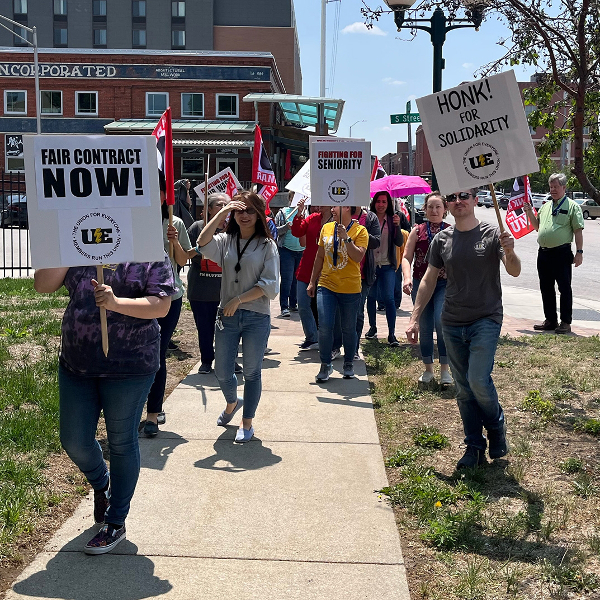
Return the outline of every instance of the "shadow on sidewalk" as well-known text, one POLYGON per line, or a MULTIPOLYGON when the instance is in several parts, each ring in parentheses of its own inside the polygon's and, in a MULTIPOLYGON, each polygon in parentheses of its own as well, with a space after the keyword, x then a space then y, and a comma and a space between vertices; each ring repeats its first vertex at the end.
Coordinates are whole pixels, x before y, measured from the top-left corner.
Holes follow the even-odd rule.
POLYGON ((163 470, 169 457, 179 445, 188 443, 188 440, 175 433, 161 429, 157 437, 151 438, 140 437, 140 450, 141 468, 159 470, 163 470))
POLYGON ((26 596, 71 600, 111 600, 115 598, 122 600, 140 600, 159 596, 170 592, 173 588, 170 582, 154 575, 155 564, 148 558, 137 554, 137 547, 126 539, 111 553, 101 556, 87 556, 82 551, 83 546, 94 534, 98 527, 88 529, 64 546, 58 554, 49 560, 45 569, 34 574, 15 585, 13 589, 16 593, 26 596))
POLYGON ((197 468, 230 472, 241 472, 269 467, 281 462, 282 458, 274 453, 270 448, 263 446, 262 441, 254 436, 252 441, 245 444, 234 444, 233 440, 237 427, 228 427, 215 442, 213 446, 216 454, 199 460, 193 465, 197 468))

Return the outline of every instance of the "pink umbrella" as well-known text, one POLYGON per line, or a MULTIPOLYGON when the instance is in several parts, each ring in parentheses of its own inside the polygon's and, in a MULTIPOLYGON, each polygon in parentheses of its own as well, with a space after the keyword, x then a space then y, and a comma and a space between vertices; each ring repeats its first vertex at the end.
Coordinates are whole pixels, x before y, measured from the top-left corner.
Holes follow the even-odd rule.
POLYGON ((389 175, 382 178, 370 182, 370 196, 374 197, 377 192, 385 191, 389 192, 392 198, 397 198, 409 196, 415 194, 426 194, 431 192, 431 189, 425 180, 418 176, 393 175, 389 175))

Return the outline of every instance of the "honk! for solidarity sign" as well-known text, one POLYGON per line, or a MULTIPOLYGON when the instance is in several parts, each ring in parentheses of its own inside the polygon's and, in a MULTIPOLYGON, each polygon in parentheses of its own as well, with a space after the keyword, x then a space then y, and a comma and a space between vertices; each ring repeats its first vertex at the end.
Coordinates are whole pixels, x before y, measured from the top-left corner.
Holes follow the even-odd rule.
POLYGON ((440 191, 445 194, 472 187, 476 187, 528 173, 537 172, 539 167, 514 72, 514 70, 500 74, 417 99, 417 104, 440 191))
POLYGON ((334 206, 336 205, 361 206, 368 202, 370 194, 371 150, 371 143, 360 140, 332 138, 310 138, 310 195, 313 204, 334 206))
POLYGON ((74 136, 39 135, 24 137, 24 150, 32 262, 34 268, 156 261, 164 260, 155 142, 151 136, 74 136))

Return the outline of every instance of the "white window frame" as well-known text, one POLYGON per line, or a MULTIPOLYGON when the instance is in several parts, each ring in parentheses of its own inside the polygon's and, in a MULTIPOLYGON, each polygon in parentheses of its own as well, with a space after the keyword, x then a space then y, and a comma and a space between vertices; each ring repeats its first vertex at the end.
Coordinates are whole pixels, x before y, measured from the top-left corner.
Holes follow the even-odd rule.
POLYGON ((237 156, 230 158, 219 157, 215 159, 216 163, 216 171, 217 173, 227 167, 225 165, 221 167, 221 163, 232 163, 236 164, 233 170, 237 178, 239 171, 239 165, 237 156))
POLYGON ((85 90, 83 91, 75 91, 75 115, 78 116, 90 117, 93 116, 98 116, 98 110, 99 106, 98 99, 98 91, 91 91, 85 90), (78 97, 79 94, 95 94, 96 100, 96 113, 86 112, 79 112, 79 108, 78 97))
POLYGON ((166 103, 165 105, 167 109, 169 106, 169 92, 146 92, 145 97, 145 113, 146 117, 156 117, 156 116, 160 117, 164 111, 159 114, 157 113, 150 113, 149 110, 148 101, 149 95, 158 95, 158 94, 166 96, 166 103))
POLYGON ((63 94, 62 90, 40 90, 40 114, 52 115, 61 116, 63 115, 64 106, 63 101, 63 94), (60 112, 43 112, 42 100, 41 95, 44 93, 60 93, 60 112))
POLYGON ((240 107, 239 100, 239 94, 234 94, 216 93, 216 103, 215 107, 216 111, 216 117, 226 119, 239 119, 239 111, 240 107), (236 97, 236 115, 219 115, 219 99, 221 96, 225 96, 229 97, 234 96, 236 97))
POLYGON ((181 118, 185 118, 196 119, 204 118, 205 114, 205 94, 197 92, 181 92, 181 118), (185 114, 184 109, 184 94, 194 95, 198 95, 202 96, 202 115, 191 115, 185 114))
POLYGON ((4 115, 27 115, 28 101, 27 94, 27 90, 19 90, 9 89, 4 91, 4 115), (25 108, 24 112, 18 111, 7 111, 7 93, 16 93, 24 93, 25 97, 25 108))
POLYGON ((187 161, 197 161, 201 163, 202 170, 201 168, 200 174, 204 173, 204 168, 205 162, 203 157, 199 157, 195 156, 187 157, 184 155, 181 156, 181 177, 191 178, 195 178, 199 177, 199 173, 193 173, 184 171, 184 163, 187 161))

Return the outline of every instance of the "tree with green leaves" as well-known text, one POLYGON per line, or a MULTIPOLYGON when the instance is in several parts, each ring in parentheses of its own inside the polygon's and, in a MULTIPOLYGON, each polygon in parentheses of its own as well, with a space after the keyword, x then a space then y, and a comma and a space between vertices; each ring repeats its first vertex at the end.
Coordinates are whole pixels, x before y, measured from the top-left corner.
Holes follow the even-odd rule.
MULTIPOLYGON (((560 149, 563 142, 573 143, 573 165, 571 171, 583 190, 600 204, 600 190, 593 184, 600 179, 600 141, 599 126, 600 102, 600 0, 484 0, 423 0, 413 9, 421 16, 438 6, 444 9, 449 19, 456 19, 460 10, 468 10, 475 5, 486 5, 485 19, 496 18, 506 26, 507 36, 499 40, 498 44, 502 49, 502 56, 478 69, 476 75, 485 76, 501 71, 504 67, 522 64, 535 66, 538 73, 537 85, 525 90, 525 103, 535 108, 528 116, 530 126, 547 128, 548 133, 537 147, 541 167, 546 170, 551 168, 551 155, 560 149), (589 136, 589 145, 584 148, 584 130, 589 136)), ((364 0, 362 11, 368 27, 385 12, 382 8, 371 9, 364 0)))

